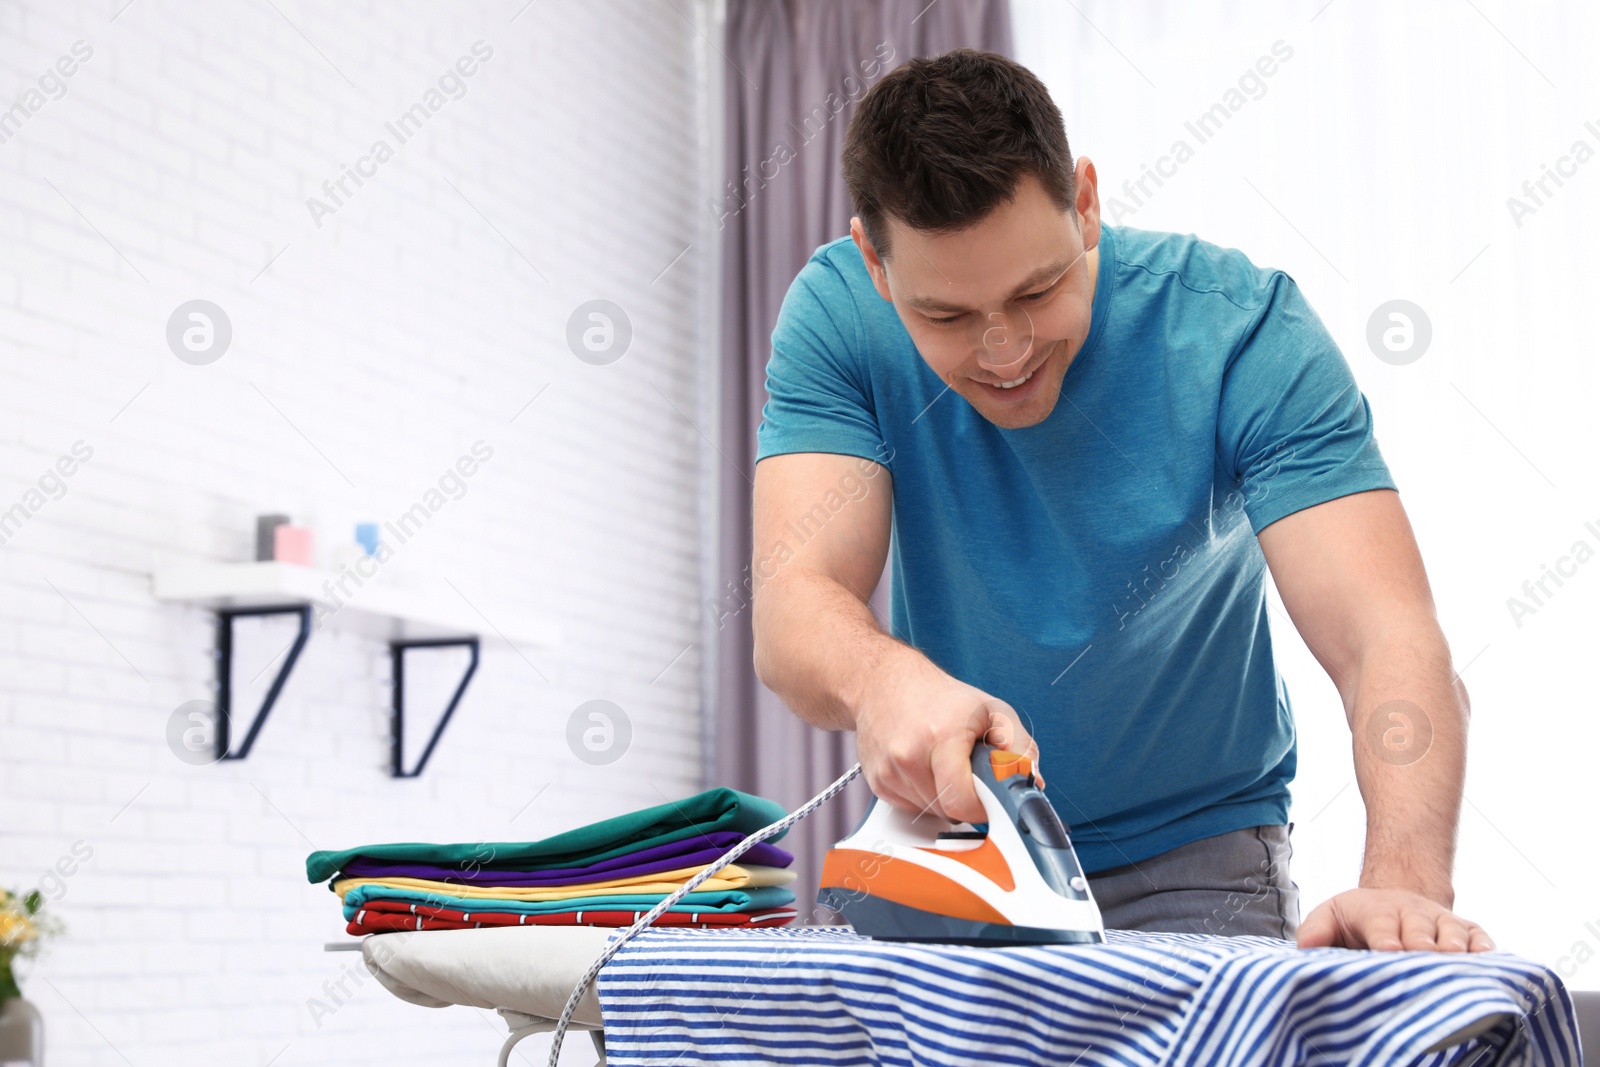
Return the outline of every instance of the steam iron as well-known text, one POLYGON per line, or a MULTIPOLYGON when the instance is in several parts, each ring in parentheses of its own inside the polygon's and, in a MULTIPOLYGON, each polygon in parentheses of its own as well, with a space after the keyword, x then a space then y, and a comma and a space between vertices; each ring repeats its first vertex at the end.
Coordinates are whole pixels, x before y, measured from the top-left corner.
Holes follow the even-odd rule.
POLYGON ((968 824, 953 824, 931 812, 914 816, 874 797, 860 825, 825 855, 818 901, 842 914, 858 933, 879 940, 989 945, 1105 943, 1103 922, 1065 828, 1047 798, 1029 758, 979 742, 971 756, 975 786, 988 818, 986 832, 968 824))

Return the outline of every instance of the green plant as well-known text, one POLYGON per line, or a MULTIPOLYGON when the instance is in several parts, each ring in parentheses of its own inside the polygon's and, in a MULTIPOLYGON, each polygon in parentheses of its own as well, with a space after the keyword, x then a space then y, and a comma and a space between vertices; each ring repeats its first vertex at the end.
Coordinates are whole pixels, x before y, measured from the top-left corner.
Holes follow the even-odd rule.
POLYGON ((59 920, 44 913, 44 896, 36 889, 24 895, 0 889, 0 1001, 21 995, 13 970, 13 961, 19 957, 27 958, 36 955, 47 938, 62 932, 63 927, 59 920))

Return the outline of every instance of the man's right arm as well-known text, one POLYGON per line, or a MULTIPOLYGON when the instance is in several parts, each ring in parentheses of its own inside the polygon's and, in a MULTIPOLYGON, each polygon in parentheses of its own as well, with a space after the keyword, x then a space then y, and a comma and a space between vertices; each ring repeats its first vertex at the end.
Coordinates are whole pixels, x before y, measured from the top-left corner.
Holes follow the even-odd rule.
POLYGON ((757 677, 807 722, 825 729, 852 729, 872 668, 909 650, 882 632, 867 602, 882 572, 889 546, 892 477, 883 466, 854 456, 823 453, 798 453, 768 457, 757 464, 753 498, 754 662, 757 677), (837 512, 829 513, 825 501, 831 491, 846 502, 837 512), (840 486, 866 486, 855 499, 840 486))
POLYGON ((807 722, 824 729, 855 729, 864 773, 875 795, 906 810, 937 810, 957 820, 979 822, 985 818, 970 779, 970 754, 977 739, 999 724, 1007 728, 989 739, 1038 758, 1032 742, 1006 703, 948 675, 917 650, 883 632, 867 602, 881 574, 890 544, 891 475, 883 466, 854 456, 823 453, 771 455, 757 463, 753 503, 754 663, 758 678, 807 722))

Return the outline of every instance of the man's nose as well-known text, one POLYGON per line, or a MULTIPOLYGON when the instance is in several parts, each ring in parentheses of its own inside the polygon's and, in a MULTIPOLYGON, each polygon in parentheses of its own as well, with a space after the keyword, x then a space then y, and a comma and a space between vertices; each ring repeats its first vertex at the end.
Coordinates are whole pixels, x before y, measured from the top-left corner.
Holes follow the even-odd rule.
POLYGON ((1006 380, 1009 373, 1020 370, 1027 362, 1033 351, 1033 324, 1026 311, 1020 308, 1010 308, 1003 311, 989 311, 979 322, 979 334, 976 338, 976 360, 981 368, 1006 380))

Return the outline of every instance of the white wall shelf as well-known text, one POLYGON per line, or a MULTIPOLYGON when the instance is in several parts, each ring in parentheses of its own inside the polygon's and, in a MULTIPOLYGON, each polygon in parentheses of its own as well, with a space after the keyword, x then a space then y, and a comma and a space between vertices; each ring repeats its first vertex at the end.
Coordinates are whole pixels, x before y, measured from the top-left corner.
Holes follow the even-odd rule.
POLYGON ((337 591, 338 573, 277 561, 185 564, 159 571, 153 577, 154 594, 158 600, 184 602, 217 610, 312 604, 315 628, 347 630, 388 640, 406 640, 474 636, 499 637, 518 646, 549 647, 560 643, 560 629, 547 620, 497 603, 469 602, 443 580, 419 586, 382 584, 368 578, 358 589, 353 580, 346 580, 347 596, 337 591))
POLYGON ((217 722, 213 739, 217 761, 246 758, 312 631, 326 628, 350 631, 388 641, 392 661, 391 776, 401 778, 420 776, 479 664, 480 640, 489 634, 515 644, 549 648, 560 641, 560 629, 543 619, 496 604, 474 605, 446 581, 425 586, 395 585, 367 579, 359 586, 348 576, 275 560, 243 563, 194 563, 159 571, 152 578, 156 599, 206 608, 217 613, 217 722), (294 615, 298 620, 298 634, 237 749, 231 747, 233 622, 237 616, 294 615), (464 646, 470 651, 470 662, 413 768, 403 767, 405 657, 408 650, 464 646))

